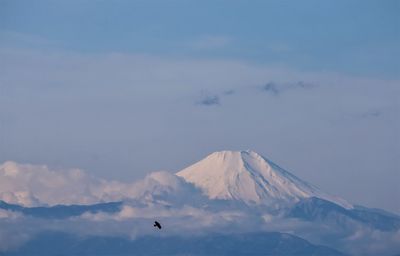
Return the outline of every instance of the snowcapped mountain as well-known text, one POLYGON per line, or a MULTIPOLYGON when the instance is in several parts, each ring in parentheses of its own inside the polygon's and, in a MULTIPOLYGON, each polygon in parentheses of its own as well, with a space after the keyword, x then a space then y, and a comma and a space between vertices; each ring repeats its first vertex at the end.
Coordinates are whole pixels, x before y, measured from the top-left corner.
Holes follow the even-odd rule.
POLYGON ((326 194, 314 186, 302 180, 265 158, 253 151, 223 151, 213 153, 202 160, 176 173, 178 175, 202 190, 205 195, 212 199, 238 200, 250 205, 257 205, 276 206, 289 205, 300 201, 301 199, 315 197, 330 201, 343 207, 348 209, 352 208, 352 205, 340 198, 326 194))
POLYGON ((213 153, 202 160, 174 174, 166 171, 150 173, 141 180, 131 183, 104 180, 89 176, 83 171, 72 170, 61 172, 51 170, 44 166, 24 165, 9 162, 0 166, 0 255, 53 255, 63 251, 65 255, 75 254, 84 255, 104 254, 105 244, 111 255, 131 255, 141 251, 143 255, 161 255, 160 251, 148 244, 164 244, 169 255, 209 255, 213 253, 219 255, 265 254, 270 255, 344 255, 340 252, 352 255, 394 255, 400 251, 400 216, 379 210, 352 205, 340 198, 328 194, 283 169, 271 161, 252 151, 222 151, 213 153), (163 226, 162 231, 152 229, 154 220, 158 220, 163 226), (33 197, 39 205, 30 205, 33 197), (14 234, 28 234, 23 237, 14 234), (36 248, 46 248, 42 252, 36 248), (202 244, 198 249, 195 244, 202 244))

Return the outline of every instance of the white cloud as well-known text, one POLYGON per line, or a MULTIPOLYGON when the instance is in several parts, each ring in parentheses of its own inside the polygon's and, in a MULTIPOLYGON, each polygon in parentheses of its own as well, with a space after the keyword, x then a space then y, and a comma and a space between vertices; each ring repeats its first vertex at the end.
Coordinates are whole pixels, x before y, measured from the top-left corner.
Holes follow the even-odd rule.
POLYGON ((195 234, 206 234, 210 232, 225 232, 230 233, 239 232, 276 231, 289 233, 303 237, 314 243, 321 244, 331 241, 336 241, 335 246, 340 249, 357 253, 361 252, 366 255, 381 252, 395 252, 398 248, 399 232, 382 232, 366 228, 358 223, 351 221, 337 228, 317 222, 306 222, 295 219, 290 219, 258 212, 251 209, 234 207, 212 207, 213 202, 205 200, 199 191, 190 184, 186 183, 180 178, 167 172, 156 172, 148 175, 143 179, 134 183, 124 183, 96 178, 89 175, 85 172, 77 169, 61 170, 54 170, 42 165, 19 164, 14 162, 6 162, 0 166, 0 199, 25 205, 83 203, 105 201, 111 198, 116 199, 126 198, 120 211, 113 213, 100 212, 96 213, 85 213, 81 216, 60 220, 34 218, 10 211, 0 210, 0 252, 13 249, 41 232, 47 231, 66 232, 81 236, 120 236, 133 238, 154 233, 152 225, 154 220, 159 220, 168 231, 168 235, 195 234), (198 206, 195 202, 201 202, 198 206))
POLYGON ((10 203, 28 206, 65 204, 87 204, 105 201, 121 200, 127 194, 124 194, 130 184, 124 184, 114 181, 109 182, 105 180, 91 176, 82 170, 78 169, 58 170, 52 170, 44 165, 18 164, 19 163, 9 161, 0 165, 0 200, 10 203))
POLYGON ((110 180, 110 181, 89 175, 85 171, 78 169, 54 170, 44 165, 21 164, 9 161, 0 165, 0 199, 8 203, 18 204, 26 206, 51 205, 62 204, 90 204, 102 202, 119 201, 125 199, 130 199, 147 203, 155 203, 167 205, 171 204, 178 205, 182 205, 188 202, 198 201, 206 199, 201 194, 201 192, 192 185, 187 183, 181 178, 165 171, 155 172, 148 175, 143 179, 132 183, 126 183, 110 180))

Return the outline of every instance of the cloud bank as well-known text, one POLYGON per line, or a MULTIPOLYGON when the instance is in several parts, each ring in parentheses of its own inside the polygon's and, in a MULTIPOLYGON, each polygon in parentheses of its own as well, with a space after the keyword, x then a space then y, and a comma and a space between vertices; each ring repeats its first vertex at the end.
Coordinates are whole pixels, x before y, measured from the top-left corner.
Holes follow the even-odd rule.
POLYGON ((133 239, 145 235, 161 235, 153 231, 152 223, 155 219, 160 220, 168 231, 168 235, 186 235, 194 236, 217 232, 230 234, 260 231, 290 233, 304 238, 314 243, 334 245, 342 250, 367 255, 385 252, 393 253, 399 250, 400 232, 383 232, 372 229, 353 221, 349 221, 340 225, 328 226, 323 222, 310 222, 286 218, 280 215, 272 215, 262 211, 223 201, 207 199, 199 190, 176 175, 164 171, 151 173, 137 182, 129 183, 110 181, 92 176, 79 169, 54 170, 44 165, 21 164, 14 162, 5 162, 0 167, 0 200, 27 206, 67 204, 87 204, 123 200, 121 208, 116 212, 86 212, 79 216, 75 216, 64 219, 50 219, 28 216, 14 211, 0 210, 0 251, 13 250, 43 232, 64 232, 79 236, 113 236, 133 239))
POLYGON ((141 200, 144 202, 149 202, 153 201, 162 202, 166 197, 175 204, 183 204, 187 200, 191 200, 184 195, 193 195, 201 193, 191 185, 183 181, 183 179, 167 172, 163 171, 151 173, 144 178, 138 181, 129 183, 125 183, 112 180, 107 180, 89 175, 85 171, 78 169, 54 170, 45 165, 20 164, 12 161, 8 161, 0 165, 0 200, 4 201, 11 204, 17 204, 29 207, 36 206, 51 206, 59 204, 69 205, 72 204, 93 204, 103 202, 110 202, 131 199, 141 200))

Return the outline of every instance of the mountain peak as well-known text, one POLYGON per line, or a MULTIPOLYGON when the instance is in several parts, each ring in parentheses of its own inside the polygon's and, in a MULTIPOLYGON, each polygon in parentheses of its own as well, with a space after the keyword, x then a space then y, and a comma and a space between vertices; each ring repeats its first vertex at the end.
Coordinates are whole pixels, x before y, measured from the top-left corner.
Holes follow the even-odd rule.
POLYGON ((236 200, 241 201, 247 204, 268 205, 291 203, 296 202, 304 198, 313 197, 317 197, 332 201, 347 208, 352 207, 347 202, 341 199, 330 196, 322 192, 317 188, 298 178, 264 157, 255 152, 250 150, 244 151, 223 151, 215 152, 209 155, 202 160, 188 167, 176 174, 202 190, 209 198, 214 199, 236 200))

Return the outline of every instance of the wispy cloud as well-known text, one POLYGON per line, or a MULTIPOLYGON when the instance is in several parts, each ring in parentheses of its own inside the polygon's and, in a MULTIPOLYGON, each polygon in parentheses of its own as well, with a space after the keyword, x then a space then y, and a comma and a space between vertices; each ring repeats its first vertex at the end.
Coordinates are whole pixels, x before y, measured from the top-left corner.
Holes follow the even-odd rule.
POLYGON ((220 96, 218 95, 203 95, 200 100, 197 101, 197 104, 203 106, 220 106, 221 104, 220 100, 220 96))
POLYGON ((290 82, 282 83, 278 83, 273 81, 269 81, 265 85, 261 87, 262 90, 269 93, 273 95, 277 95, 289 90, 300 89, 310 89, 316 87, 314 84, 303 82, 305 81, 290 82))
POLYGON ((375 118, 379 117, 384 113, 381 110, 375 109, 374 110, 370 110, 365 112, 360 115, 360 117, 365 118, 375 118))
POLYGON ((228 89, 230 90, 225 90, 223 93, 223 95, 231 95, 235 94, 236 91, 232 89, 228 89))
POLYGON ((196 104, 204 106, 221 106, 221 102, 224 97, 228 97, 234 95, 237 91, 233 89, 225 89, 227 90, 222 90, 218 93, 210 93, 205 90, 204 89, 201 93, 201 96, 199 96, 200 99, 196 101, 196 104))
POLYGON ((269 92, 274 95, 276 95, 280 93, 281 91, 274 82, 269 82, 263 86, 262 89, 267 92, 269 92))

